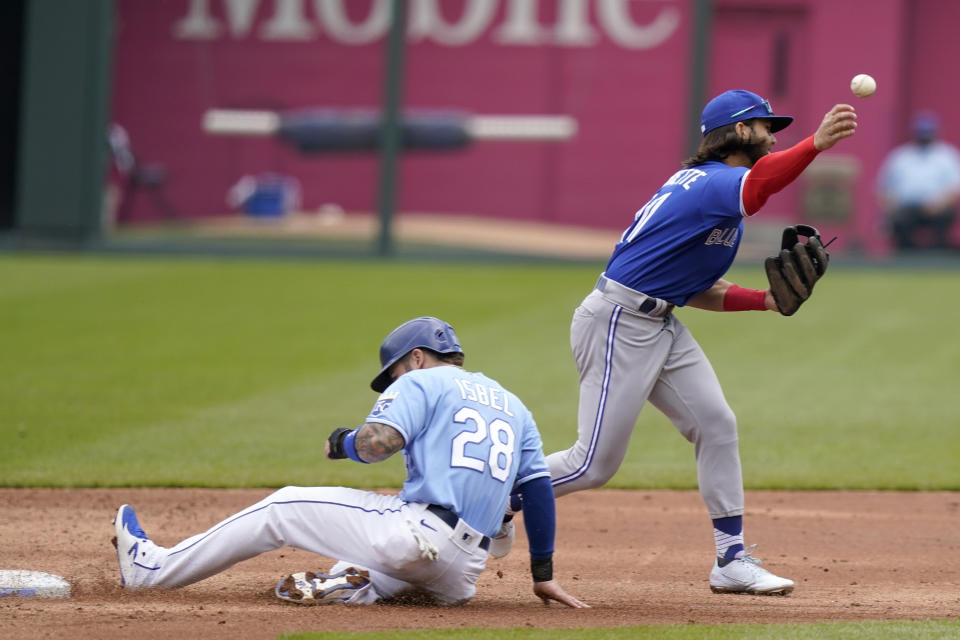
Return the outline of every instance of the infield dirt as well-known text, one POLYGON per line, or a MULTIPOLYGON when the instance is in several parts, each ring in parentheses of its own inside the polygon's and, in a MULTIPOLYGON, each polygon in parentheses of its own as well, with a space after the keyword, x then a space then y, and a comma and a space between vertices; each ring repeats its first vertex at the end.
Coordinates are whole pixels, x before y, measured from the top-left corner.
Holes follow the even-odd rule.
POLYGON ((789 598, 712 594, 706 584, 713 553, 711 526, 697 492, 593 490, 558 499, 557 578, 568 591, 594 606, 590 610, 571 610, 555 604, 546 608, 532 595, 522 525, 513 553, 501 560, 492 560, 479 582, 477 597, 464 607, 451 608, 378 605, 367 607, 300 607, 281 602, 272 596, 274 582, 293 571, 326 569, 331 561, 290 547, 267 553, 202 582, 176 591, 130 592, 120 588, 111 521, 120 503, 133 504, 147 533, 159 544, 172 545, 268 495, 268 490, 127 489, 78 490, 2 489, 0 495, 0 569, 34 569, 64 576, 74 587, 70 600, 0 599, 0 628, 4 637, 169 639, 174 638, 274 638, 284 632, 499 627, 573 628, 653 624, 781 623, 835 621, 954 619, 960 614, 960 495, 948 492, 747 492, 746 542, 759 544, 756 554, 769 569, 798 583, 789 598))

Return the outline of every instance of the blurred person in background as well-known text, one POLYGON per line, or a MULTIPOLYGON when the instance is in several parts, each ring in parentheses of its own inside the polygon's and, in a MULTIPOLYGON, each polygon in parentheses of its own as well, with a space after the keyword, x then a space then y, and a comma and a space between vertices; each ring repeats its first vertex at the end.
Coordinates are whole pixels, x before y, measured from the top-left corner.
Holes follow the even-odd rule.
POLYGON ((118 213, 124 194, 124 187, 136 166, 136 160, 132 150, 129 136, 125 128, 117 123, 109 123, 106 136, 110 160, 109 167, 105 182, 105 188, 103 204, 102 223, 105 229, 113 228, 117 220, 118 213))
POLYGON ((879 202, 897 250, 907 250, 926 247, 940 249, 948 248, 951 228, 956 218, 958 197, 960 197, 960 152, 952 145, 938 139, 940 122, 933 112, 921 112, 915 116, 912 125, 912 140, 892 150, 885 160, 878 174, 877 185, 879 202), (919 233, 923 230, 931 236, 929 241, 923 241, 919 233))

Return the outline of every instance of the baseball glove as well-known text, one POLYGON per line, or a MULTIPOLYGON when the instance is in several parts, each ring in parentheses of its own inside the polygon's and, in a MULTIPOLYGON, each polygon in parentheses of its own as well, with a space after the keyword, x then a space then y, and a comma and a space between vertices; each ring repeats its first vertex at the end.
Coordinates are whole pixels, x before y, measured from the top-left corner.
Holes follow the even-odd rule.
POLYGON ((764 262, 764 266, 772 294, 782 315, 787 316, 793 315, 812 293, 815 284, 825 273, 830 255, 826 252, 817 229, 807 225, 796 225, 784 229, 779 255, 767 257, 764 262), (808 238, 805 244, 799 240, 801 236, 808 238))

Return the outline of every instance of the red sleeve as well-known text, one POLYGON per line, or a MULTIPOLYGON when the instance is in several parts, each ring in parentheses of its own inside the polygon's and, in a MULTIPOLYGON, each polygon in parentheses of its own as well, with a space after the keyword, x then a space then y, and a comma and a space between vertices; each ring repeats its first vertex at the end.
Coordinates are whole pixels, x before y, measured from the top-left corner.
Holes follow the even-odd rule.
POLYGON ((748 311, 753 310, 766 311, 765 301, 766 291, 748 289, 732 284, 725 293, 722 302, 723 311, 748 311))
POLYGON ((819 153, 816 149, 811 136, 792 147, 783 151, 771 153, 759 159, 745 177, 742 193, 742 200, 745 213, 751 215, 757 212, 771 195, 778 192, 798 177, 819 153))

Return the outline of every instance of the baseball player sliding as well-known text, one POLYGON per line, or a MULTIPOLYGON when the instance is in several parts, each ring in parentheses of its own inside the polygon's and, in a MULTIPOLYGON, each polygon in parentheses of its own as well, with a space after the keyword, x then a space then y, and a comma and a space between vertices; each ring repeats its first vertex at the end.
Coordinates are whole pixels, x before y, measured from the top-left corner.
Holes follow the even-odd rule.
POLYGON ((490 538, 499 528, 511 491, 521 494, 530 545, 533 592, 546 603, 553 600, 578 609, 588 606, 565 592, 552 576, 555 515, 553 493, 536 423, 521 401, 491 378, 462 369, 464 354, 452 326, 436 318, 421 317, 402 324, 387 336, 380 347, 381 370, 370 386, 381 394, 361 428, 334 430, 324 448, 329 459, 349 458, 360 463, 379 462, 402 450, 408 475, 398 496, 337 487, 286 487, 208 529, 167 549, 150 541, 129 504, 119 507, 115 521, 116 544, 122 583, 128 588, 176 588, 202 580, 244 560, 285 545, 340 559, 328 574, 308 572, 292 574, 274 587, 279 599, 302 604, 363 603, 417 594, 439 604, 463 604, 475 595, 475 584, 486 563, 490 538))
MULTIPOLYGON (((856 117, 853 107, 840 103, 827 112, 815 133, 793 147, 773 154, 774 133, 788 126, 794 118, 775 114, 768 101, 750 91, 730 90, 716 97, 702 110, 702 140, 697 154, 683 164, 638 212, 622 236, 596 286, 575 311, 571 327, 571 343, 580 381, 577 442, 570 448, 547 457, 556 496, 603 485, 614 475, 623 459, 642 406, 648 401, 665 414, 695 448, 699 489, 713 523, 716 557, 708 579, 712 591, 763 594, 789 594, 795 583, 766 571, 744 545, 743 526, 744 498, 736 419, 725 399, 716 375, 699 344, 673 313, 675 307, 690 306, 713 311, 775 310, 789 316, 808 296, 825 269, 827 257, 814 230, 803 226, 811 240, 801 244, 796 228, 785 235, 791 245, 767 261, 771 290, 748 290, 723 279, 738 250, 745 218, 757 213, 768 198, 794 180, 818 154, 855 133, 856 117)), ((490 552, 497 558, 508 550, 512 533, 509 515, 490 552)))

